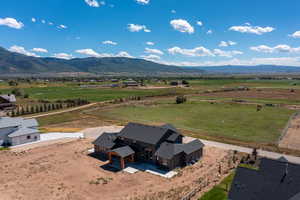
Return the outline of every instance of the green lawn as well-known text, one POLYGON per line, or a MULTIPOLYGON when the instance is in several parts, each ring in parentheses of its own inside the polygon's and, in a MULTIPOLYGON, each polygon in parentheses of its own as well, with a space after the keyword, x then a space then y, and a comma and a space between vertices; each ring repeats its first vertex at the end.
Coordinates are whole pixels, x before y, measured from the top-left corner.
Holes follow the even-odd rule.
POLYGON ((234 173, 231 174, 223 180, 220 184, 216 186, 208 192, 203 195, 199 200, 227 200, 229 190, 234 177, 234 173))
POLYGON ((179 105, 176 104, 169 100, 169 101, 164 100, 147 106, 140 105, 121 107, 116 108, 99 112, 94 111, 88 114, 99 116, 99 117, 124 121, 132 121, 144 123, 170 123, 179 128, 192 131, 201 135, 238 140, 248 142, 252 142, 269 143, 276 142, 287 122, 289 117, 295 112, 284 108, 272 107, 266 107, 261 111, 257 113, 255 105, 247 105, 223 103, 211 104, 207 102, 198 102, 194 101, 179 105))
MULTIPOLYGON (((29 94, 29 97, 32 99, 40 100, 40 99, 53 101, 54 100, 61 100, 68 99, 83 98, 88 100, 92 102, 96 102, 110 100, 118 98, 122 98, 132 96, 146 96, 167 94, 173 92, 177 92, 182 93, 187 92, 183 89, 159 89, 149 90, 135 89, 117 88, 113 89, 103 88, 85 88, 65 86, 58 87, 40 87, 24 88, 25 93, 29 94)), ((7 93, 11 91, 10 89, 2 89, 0 92, 7 93)))

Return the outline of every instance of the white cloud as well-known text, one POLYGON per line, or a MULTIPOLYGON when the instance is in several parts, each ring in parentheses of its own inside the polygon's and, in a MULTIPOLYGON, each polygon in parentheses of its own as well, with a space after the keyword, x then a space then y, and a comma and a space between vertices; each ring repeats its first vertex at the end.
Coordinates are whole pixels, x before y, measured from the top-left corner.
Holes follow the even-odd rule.
POLYGON ((214 32, 212 30, 208 30, 207 33, 208 34, 212 34, 214 32))
POLYGON ((87 4, 92 7, 100 7, 101 5, 105 5, 105 3, 106 2, 102 1, 100 3, 96 0, 85 0, 86 4, 87 4))
POLYGON ((171 10, 171 13, 176 14, 176 10, 171 10))
POLYGON ((234 51, 236 50, 232 51, 225 51, 218 49, 214 49, 213 51, 214 55, 222 57, 226 57, 230 58, 235 56, 236 55, 241 55, 244 53, 240 51, 234 51))
POLYGON ((57 28, 61 29, 65 29, 69 28, 65 25, 61 25, 63 24, 59 25, 57 28))
POLYGON ((294 38, 300 38, 300 31, 297 31, 295 32, 291 35, 290 36, 294 38))
POLYGON ((138 32, 142 31, 147 32, 151 32, 150 28, 149 30, 145 25, 132 24, 128 24, 128 27, 127 27, 130 32, 138 32))
POLYGON ((152 42, 149 41, 145 43, 150 46, 156 45, 154 44, 156 43, 152 42))
POLYGON ((36 22, 36 18, 32 18, 31 20, 34 24, 36 22))
POLYGON ((146 5, 150 3, 150 0, 136 0, 137 3, 141 4, 146 5))
POLYGON ((197 21, 197 25, 202 26, 203 26, 203 22, 201 21, 197 21))
POLYGON ((40 57, 34 53, 27 51, 24 47, 15 45, 13 46, 8 49, 9 51, 21 54, 28 56, 29 56, 40 57))
POLYGON ((71 59, 74 57, 70 54, 64 53, 58 53, 54 54, 55 59, 56 58, 63 59, 68 59, 66 60, 71 59))
POLYGON ((168 49, 168 52, 173 55, 178 54, 180 54, 186 56, 196 57, 211 56, 215 56, 209 49, 205 49, 207 48, 200 46, 202 47, 197 47, 193 49, 183 49, 179 47, 175 47, 168 49))
POLYGON ((295 48, 288 46, 290 45, 283 44, 278 45, 273 47, 270 47, 266 45, 262 45, 250 47, 251 50, 264 53, 300 53, 300 47, 295 48))
POLYGON ((271 27, 267 26, 269 27, 252 26, 250 25, 246 25, 244 26, 233 26, 229 28, 230 31, 234 31, 244 33, 249 33, 253 34, 260 35, 271 32, 275 30, 275 28, 271 27))
POLYGON ((47 22, 45 20, 41 20, 41 23, 45 24, 47 22))
POLYGON ((157 54, 162 55, 164 54, 161 50, 148 48, 145 48, 145 53, 153 54, 157 54))
POLYGON ((178 19, 170 21, 171 26, 176 30, 183 33, 187 33, 191 34, 194 33, 194 27, 189 24, 186 20, 182 19, 178 19))
POLYGON ((122 51, 120 52, 114 56, 117 57, 122 57, 133 58, 133 56, 131 56, 128 52, 124 51, 122 51))
POLYGON ((93 57, 100 57, 100 54, 96 52, 92 49, 79 49, 81 50, 76 50, 76 54, 77 53, 93 57))
POLYGON ((149 55, 142 55, 141 58, 152 61, 153 60, 159 60, 162 58, 160 56, 151 54, 149 55))
POLYGON ((51 26, 54 25, 52 22, 47 23, 51 26))
POLYGON ((48 53, 48 50, 43 48, 33 48, 32 51, 37 52, 44 53, 48 53))
POLYGON ((102 44, 111 45, 117 45, 117 43, 109 40, 105 41, 103 41, 102 44))
POLYGON ((225 47, 232 46, 238 44, 235 42, 231 41, 225 42, 227 41, 221 41, 219 45, 219 47, 225 47))
POLYGON ((8 18, 10 17, 6 18, 0 18, 0 27, 1 25, 3 26, 7 26, 11 28, 20 29, 25 26, 24 25, 22 22, 18 22, 16 19, 12 18, 8 18))

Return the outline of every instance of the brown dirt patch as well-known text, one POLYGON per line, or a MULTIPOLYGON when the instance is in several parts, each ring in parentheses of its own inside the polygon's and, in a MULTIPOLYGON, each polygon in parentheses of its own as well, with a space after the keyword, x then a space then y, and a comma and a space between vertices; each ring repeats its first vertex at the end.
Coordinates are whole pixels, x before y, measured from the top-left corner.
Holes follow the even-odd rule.
POLYGON ((213 97, 232 98, 252 98, 271 99, 277 99, 300 100, 300 90, 296 90, 293 92, 287 89, 252 89, 248 91, 237 91, 225 92, 209 93, 201 94, 201 96, 213 97))
POLYGON ((290 149, 295 150, 300 150, 300 114, 299 114, 295 116, 294 117, 290 122, 285 134, 282 139, 279 143, 279 147, 282 148, 290 149))
POLYGON ((61 144, 54 144, 47 146, 37 148, 22 152, 18 152, 4 151, 0 152, 0 189, 1 199, 10 200, 68 200, 82 200, 103 199, 107 200, 144 199, 155 197, 154 199, 178 199, 178 197, 187 192, 203 177, 209 177, 212 173, 217 174, 211 170, 218 169, 219 164, 229 153, 219 149, 206 147, 204 153, 204 157, 202 161, 181 171, 178 176, 170 180, 142 172, 134 174, 129 174, 121 172, 117 173, 105 170, 100 167, 106 164, 106 163, 87 155, 87 150, 92 147, 90 140, 84 139, 61 144))

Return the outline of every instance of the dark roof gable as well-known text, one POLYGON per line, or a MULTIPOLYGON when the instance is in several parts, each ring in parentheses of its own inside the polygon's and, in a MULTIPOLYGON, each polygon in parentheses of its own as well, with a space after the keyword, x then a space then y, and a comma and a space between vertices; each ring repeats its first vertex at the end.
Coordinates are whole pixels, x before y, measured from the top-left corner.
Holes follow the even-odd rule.
POLYGON ((118 133, 108 133, 104 132, 103 134, 96 139, 93 143, 95 145, 110 149, 114 147, 115 145, 115 140, 117 139, 118 133))
POLYGON ((154 126, 145 125, 136 123, 130 123, 122 129, 120 133, 120 137, 121 137, 142 142, 155 145, 167 134, 169 130, 165 128, 154 126))
POLYGON ((119 155, 120 157, 124 158, 131 155, 135 153, 129 146, 125 146, 123 147, 122 147, 111 150, 111 152, 113 152, 119 155))

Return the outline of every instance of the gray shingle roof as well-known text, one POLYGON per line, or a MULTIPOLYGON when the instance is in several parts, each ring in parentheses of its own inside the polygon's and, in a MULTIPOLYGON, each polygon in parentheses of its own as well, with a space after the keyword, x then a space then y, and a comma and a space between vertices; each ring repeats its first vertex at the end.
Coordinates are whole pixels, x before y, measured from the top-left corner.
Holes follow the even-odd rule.
POLYGON ((111 152, 117 153, 120 157, 124 158, 131 155, 135 153, 129 146, 126 146, 122 147, 111 150, 111 152))
POLYGON ((259 170, 255 170, 243 168, 238 168, 229 194, 229 199, 234 200, 260 200, 264 199, 281 200, 291 200, 294 198, 299 198, 300 188, 300 165, 294 164, 279 160, 274 160, 263 158, 261 162, 259 170))
POLYGON ((19 117, 15 118, 7 117, 1 117, 0 120, 0 128, 16 127, 20 126, 21 127, 26 127, 28 128, 33 127, 37 127, 39 125, 36 119, 26 119, 19 117))
POLYGON ((116 143, 114 141, 116 140, 118 133, 107 133, 105 132, 94 141, 93 144, 99 146, 110 149, 114 147, 116 143))
POLYGON ((24 135, 28 135, 36 133, 40 133, 39 132, 37 129, 27 128, 21 128, 8 135, 8 137, 16 137, 24 135))
POLYGON ((4 95, 0 95, 0 98, 2 98, 8 101, 9 102, 13 103, 16 102, 16 98, 15 95, 11 94, 6 94, 4 95))
POLYGON ((155 145, 162 139, 169 130, 169 129, 164 128, 155 126, 152 126, 134 123, 129 123, 125 128, 121 130, 120 134, 120 138, 121 137, 142 142, 155 145))
POLYGON ((176 155, 183 152, 188 155, 203 148, 204 146, 204 145, 201 141, 197 140, 195 140, 191 142, 186 144, 175 144, 166 142, 162 143, 162 144, 158 150, 156 151, 155 155, 161 157, 161 158, 170 159, 176 155))

